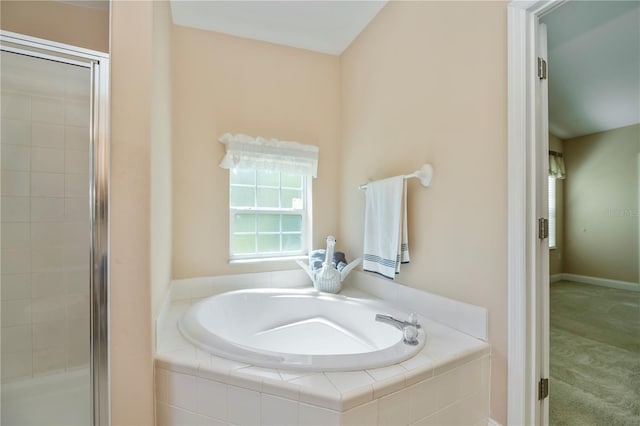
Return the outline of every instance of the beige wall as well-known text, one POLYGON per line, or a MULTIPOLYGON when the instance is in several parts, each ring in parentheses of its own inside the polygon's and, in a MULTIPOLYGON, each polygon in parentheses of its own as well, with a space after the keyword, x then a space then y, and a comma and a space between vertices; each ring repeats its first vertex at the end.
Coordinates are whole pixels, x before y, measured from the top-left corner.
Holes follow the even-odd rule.
POLYGON ((228 171, 217 167, 224 154, 224 146, 216 139, 226 132, 296 141, 320 146, 318 178, 313 180, 313 242, 315 247, 323 245, 327 234, 337 234, 341 158, 343 153, 339 146, 340 104, 339 57, 183 27, 176 26, 173 30, 172 84, 173 88, 173 278, 297 268, 293 262, 229 265, 228 171))
POLYGON ((154 81, 152 50, 153 30, 153 2, 117 1, 112 4, 111 77, 111 213, 110 282, 111 369, 112 425, 153 425, 153 384, 151 318, 150 253, 150 174, 152 81, 154 81))
POLYGON ((565 241, 564 272, 575 274, 637 283, 639 255, 638 246, 638 157, 640 151, 640 124, 566 140, 564 146, 567 175, 565 183, 565 241))
POLYGON ((11 1, 3 0, 0 4, 0 26, 4 30, 23 34, 103 52, 109 52, 109 10, 101 9, 75 6, 50 0, 44 1, 22 0, 11 1))
POLYGON ((166 289, 171 279, 172 245, 172 157, 171 135, 172 129, 171 110, 171 34, 173 25, 171 19, 170 5, 168 1, 153 1, 153 70, 151 112, 151 198, 150 227, 152 318, 155 318, 166 289))
MULTIPOLYGON (((564 233, 564 180, 560 179, 556 179, 556 248, 549 251, 549 263, 550 275, 559 274, 563 272, 564 233)), ((549 149, 563 154, 563 141, 553 134, 549 134, 549 149)))
MULTIPOLYGON (((152 2, 113 2, 113 42, 111 76, 112 91, 111 118, 111 218, 110 312, 112 425, 153 425, 153 388, 151 314, 149 227, 150 213, 150 156, 151 78, 154 82, 154 102, 167 98, 161 91, 166 77, 152 74, 152 2)), ((1 29, 95 50, 109 52, 109 11, 73 6, 51 1, 3 1, 0 5, 1 29)), ((155 152, 156 146, 167 146, 162 133, 157 133, 153 140, 155 158, 166 157, 166 149, 155 152)), ((166 107, 154 108, 154 123, 167 127, 158 121, 166 112, 166 107)), ((160 47, 153 51, 157 63, 162 63, 160 47)), ((153 32, 156 40, 167 36, 153 32)))
POLYGON ((357 187, 365 181, 414 171, 427 161, 433 164, 435 172, 431 188, 422 188, 415 179, 408 183, 408 212, 411 264, 403 266, 397 281, 417 288, 488 308, 490 342, 492 346, 492 418, 506 425, 507 389, 507 209, 506 12, 506 2, 390 2, 379 14, 342 56, 342 145, 340 149, 342 163, 340 233, 348 253, 361 253, 363 241, 363 216, 365 196, 357 187))

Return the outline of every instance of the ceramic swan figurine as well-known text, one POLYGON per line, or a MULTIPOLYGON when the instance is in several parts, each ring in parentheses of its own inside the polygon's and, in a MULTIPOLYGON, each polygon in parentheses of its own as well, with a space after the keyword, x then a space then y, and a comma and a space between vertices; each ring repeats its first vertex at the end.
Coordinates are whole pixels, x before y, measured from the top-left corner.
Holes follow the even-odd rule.
POLYGON ((344 280, 351 271, 360 262, 360 258, 356 259, 348 264, 340 271, 332 265, 334 254, 336 241, 333 236, 327 236, 327 246, 324 263, 322 267, 314 271, 311 266, 301 261, 297 261, 298 265, 307 273, 313 282, 315 288, 319 291, 333 293, 338 293, 341 289, 341 285, 344 280))

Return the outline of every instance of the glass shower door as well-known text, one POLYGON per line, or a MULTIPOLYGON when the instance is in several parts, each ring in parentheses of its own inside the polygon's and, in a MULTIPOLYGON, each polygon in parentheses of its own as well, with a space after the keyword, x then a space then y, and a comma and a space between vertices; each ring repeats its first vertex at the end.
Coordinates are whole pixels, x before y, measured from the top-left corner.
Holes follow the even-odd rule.
POLYGON ((1 175, 1 235, 0 294, 2 314, 1 321, 1 388, 3 425, 92 425, 91 342, 90 338, 91 228, 91 68, 2 50, 1 57, 1 137, 0 141, 1 175))

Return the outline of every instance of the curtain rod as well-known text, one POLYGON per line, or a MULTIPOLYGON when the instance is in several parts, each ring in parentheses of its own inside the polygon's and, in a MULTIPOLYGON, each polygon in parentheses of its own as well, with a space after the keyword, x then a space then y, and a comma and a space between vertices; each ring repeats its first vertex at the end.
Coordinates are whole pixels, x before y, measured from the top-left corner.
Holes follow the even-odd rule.
MULTIPOLYGON (((433 167, 428 163, 423 165, 420 169, 410 174, 404 175, 402 176, 404 180, 411 178, 418 178, 422 186, 426 187, 430 186, 431 181, 433 174, 433 167)), ((363 190, 367 189, 368 184, 359 185, 359 189, 363 190)))

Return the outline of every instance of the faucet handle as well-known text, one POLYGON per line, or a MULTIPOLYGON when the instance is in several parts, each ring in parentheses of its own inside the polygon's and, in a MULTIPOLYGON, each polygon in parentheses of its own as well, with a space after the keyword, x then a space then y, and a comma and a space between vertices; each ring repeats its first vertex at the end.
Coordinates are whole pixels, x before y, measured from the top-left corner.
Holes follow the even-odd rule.
POLYGON ((405 326, 402 331, 403 331, 403 339, 404 343, 411 345, 417 345, 418 343, 418 331, 416 327, 412 325, 408 325, 410 326, 405 326))
POLYGON ((409 314, 408 321, 410 323, 418 328, 419 328, 418 320, 418 316, 417 313, 413 312, 409 314))

